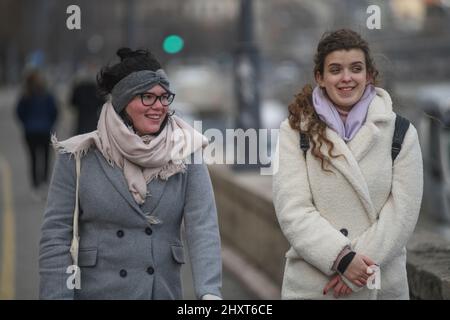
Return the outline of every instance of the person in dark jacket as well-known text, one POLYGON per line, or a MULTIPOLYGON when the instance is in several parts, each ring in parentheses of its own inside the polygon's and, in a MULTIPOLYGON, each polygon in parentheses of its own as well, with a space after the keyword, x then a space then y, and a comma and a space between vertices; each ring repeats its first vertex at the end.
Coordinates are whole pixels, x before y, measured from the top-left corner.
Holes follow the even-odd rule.
POLYGON ((86 73, 79 77, 73 86, 73 90, 70 98, 72 107, 77 110, 77 118, 75 135, 87 133, 97 129, 97 124, 102 107, 105 101, 99 94, 95 80, 95 75, 91 77, 88 69, 86 73))
POLYGON ((52 129, 56 121, 58 112, 54 96, 45 88, 44 82, 39 72, 35 70, 27 74, 24 91, 18 102, 16 110, 17 115, 22 125, 25 139, 28 148, 30 163, 31 182, 34 192, 48 181, 48 167, 49 159, 50 137, 52 129))

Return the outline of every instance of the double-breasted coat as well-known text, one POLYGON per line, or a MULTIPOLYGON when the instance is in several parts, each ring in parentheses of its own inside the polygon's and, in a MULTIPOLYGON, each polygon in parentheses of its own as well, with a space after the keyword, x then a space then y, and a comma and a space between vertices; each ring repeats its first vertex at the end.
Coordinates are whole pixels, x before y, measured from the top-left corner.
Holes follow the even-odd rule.
POLYGON ((71 244, 76 181, 75 158, 69 154, 60 154, 57 159, 49 191, 40 244, 40 297, 46 299, 182 299, 180 270, 185 261, 185 253, 180 233, 183 222, 192 268, 196 296, 200 298, 206 294, 221 296, 221 260, 220 241, 216 209, 212 186, 206 166, 201 164, 188 164, 186 172, 173 175, 165 181, 158 179, 151 181, 148 187, 149 195, 142 207, 137 204, 130 193, 122 171, 118 168, 110 166, 97 149, 93 148, 81 159, 81 168, 79 189, 80 215, 79 221, 80 235, 79 266, 81 270, 81 288, 72 290, 67 285, 70 274, 66 273, 68 266, 72 265, 69 249, 71 244))

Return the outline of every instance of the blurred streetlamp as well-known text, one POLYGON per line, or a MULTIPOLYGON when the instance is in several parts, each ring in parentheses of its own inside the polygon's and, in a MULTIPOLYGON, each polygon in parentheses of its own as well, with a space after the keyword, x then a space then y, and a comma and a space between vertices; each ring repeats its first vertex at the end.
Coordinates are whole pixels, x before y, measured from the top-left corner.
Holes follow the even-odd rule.
POLYGON ((136 18, 135 13, 135 0, 126 0, 124 1, 125 7, 125 39, 124 43, 130 48, 133 49, 133 46, 135 41, 134 37, 135 33, 135 22, 136 18))
MULTIPOLYGON (((240 0, 240 12, 238 26, 238 41, 237 48, 235 52, 234 77, 234 81, 236 100, 237 104, 236 127, 244 130, 253 129, 258 130, 260 127, 260 112, 259 108, 260 100, 259 90, 260 68, 259 51, 254 41, 253 32, 253 23, 252 0, 240 0)), ((250 169, 260 167, 257 165, 250 165, 249 162, 250 157, 249 153, 250 151, 247 138, 245 144, 245 165, 238 165, 234 167, 237 169, 250 169)), ((257 160, 259 163, 258 151, 257 147, 257 160)))

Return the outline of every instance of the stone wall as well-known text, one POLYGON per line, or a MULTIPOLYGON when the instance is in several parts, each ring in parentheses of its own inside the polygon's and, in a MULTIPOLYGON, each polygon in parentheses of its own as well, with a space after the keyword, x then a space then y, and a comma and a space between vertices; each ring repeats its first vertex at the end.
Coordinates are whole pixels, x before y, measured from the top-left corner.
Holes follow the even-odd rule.
POLYGON ((407 269, 410 291, 411 299, 425 299, 450 300, 450 242, 435 234, 429 231, 425 231, 418 229, 414 234, 407 247, 408 251, 407 262, 407 269))
POLYGON ((265 273, 269 279, 281 287, 284 265, 284 255, 288 248, 288 244, 281 231, 274 211, 271 194, 271 179, 254 174, 236 173, 223 166, 210 167, 211 178, 214 188, 216 203, 218 209, 220 229, 223 241, 246 259, 250 260, 253 265, 265 273))

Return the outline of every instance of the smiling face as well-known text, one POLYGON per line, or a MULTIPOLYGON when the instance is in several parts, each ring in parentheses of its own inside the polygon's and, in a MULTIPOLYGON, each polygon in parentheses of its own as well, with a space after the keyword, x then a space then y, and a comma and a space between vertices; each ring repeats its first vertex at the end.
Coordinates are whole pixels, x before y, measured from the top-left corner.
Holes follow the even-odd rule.
MULTIPOLYGON (((125 110, 128 116, 132 122, 134 128, 137 134, 141 136, 158 132, 162 123, 167 115, 168 107, 162 106, 160 99, 156 99, 155 103, 153 105, 149 106, 144 105, 140 96, 136 96, 127 106, 125 110)), ((156 96, 160 96, 166 93, 165 89, 159 85, 157 85, 147 91, 146 93, 155 95, 156 96)))
POLYGON ((359 101, 363 94, 366 86, 369 82, 370 77, 367 72, 364 52, 360 49, 352 49, 348 50, 337 50, 330 53, 325 57, 324 68, 322 76, 319 71, 316 74, 316 80, 320 87, 325 88, 327 94, 330 100, 338 107, 344 110, 349 110, 359 101))

